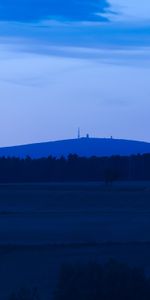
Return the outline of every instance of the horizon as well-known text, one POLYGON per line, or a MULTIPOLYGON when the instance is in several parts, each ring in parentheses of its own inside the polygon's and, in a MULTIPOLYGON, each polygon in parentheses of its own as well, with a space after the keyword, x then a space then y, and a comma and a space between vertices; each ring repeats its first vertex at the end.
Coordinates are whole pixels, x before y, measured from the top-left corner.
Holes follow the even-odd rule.
POLYGON ((7 148, 21 147, 33 145, 44 144, 53 143, 62 142, 73 141, 86 139, 91 140, 95 139, 98 140, 104 140, 121 141, 132 142, 143 143, 150 144, 150 141, 138 140, 121 138, 113 137, 114 136, 106 137, 91 136, 87 137, 85 134, 85 136, 81 136, 80 138, 77 137, 65 138, 58 140, 49 140, 38 142, 33 142, 25 144, 17 144, 5 146, 0 146, 0 149, 7 148))
POLYGON ((84 132, 92 132, 94 136, 111 136, 112 133, 117 138, 150 142, 150 134, 148 130, 150 125, 149 116, 150 104, 149 100, 150 88, 149 82, 150 74, 150 20, 149 16, 150 6, 148 0, 138 3, 134 0, 109 0, 89 1, 66 0, 62 5, 61 0, 38 1, 38 5, 35 5, 35 0, 17 1, 19 0, 9 1, 0 0, 1 5, 0 16, 0 87, 1 91, 0 114, 0 147, 44 142, 48 140, 59 140, 71 138, 76 131, 76 124, 80 124, 84 132))

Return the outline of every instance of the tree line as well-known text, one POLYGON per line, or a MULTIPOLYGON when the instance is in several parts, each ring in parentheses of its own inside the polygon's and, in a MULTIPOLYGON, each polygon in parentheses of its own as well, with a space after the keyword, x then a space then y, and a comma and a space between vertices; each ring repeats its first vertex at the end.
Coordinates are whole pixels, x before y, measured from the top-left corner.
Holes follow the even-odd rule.
POLYGON ((63 157, 57 158, 50 156, 46 158, 34 159, 27 157, 24 159, 13 157, 0 157, 0 183, 17 182, 53 182, 58 181, 62 182, 77 181, 105 181, 106 183, 111 182, 117 180, 130 180, 150 180, 150 154, 128 156, 96 157, 92 157, 88 158, 84 157, 80 157, 76 155, 71 154, 66 158, 63 157))
MULTIPOLYGON (((150 300, 150 278, 145 275, 144 270, 139 268, 135 268, 131 267, 124 263, 118 262, 111 259, 107 263, 103 264, 99 264, 98 262, 90 262, 85 264, 81 264, 72 262, 72 264, 64 264, 61 269, 56 287, 54 290, 52 297, 53 300, 84 300, 82 299, 91 300, 132 300, 150 300)), ((41 298, 37 288, 29 290, 27 289, 22 289, 17 293, 13 293, 7 300, 40 300, 41 298)))

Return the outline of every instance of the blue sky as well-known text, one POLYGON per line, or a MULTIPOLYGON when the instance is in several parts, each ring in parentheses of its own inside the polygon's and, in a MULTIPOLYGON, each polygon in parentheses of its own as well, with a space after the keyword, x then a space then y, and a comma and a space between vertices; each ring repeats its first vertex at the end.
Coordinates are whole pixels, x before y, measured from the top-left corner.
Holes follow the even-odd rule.
POLYGON ((113 0, 109 1, 101 0, 62 0, 0 0, 0 89, 1 93, 0 110, 0 126, 1 146, 68 138, 72 138, 76 136, 79 125, 84 136, 88 131, 92 136, 105 137, 112 135, 117 138, 126 138, 150 141, 150 133, 148 129, 150 125, 149 117, 150 105, 149 97, 150 93, 150 87, 149 83, 150 73, 150 4, 148 0, 144 0, 140 3, 134 0, 113 0))

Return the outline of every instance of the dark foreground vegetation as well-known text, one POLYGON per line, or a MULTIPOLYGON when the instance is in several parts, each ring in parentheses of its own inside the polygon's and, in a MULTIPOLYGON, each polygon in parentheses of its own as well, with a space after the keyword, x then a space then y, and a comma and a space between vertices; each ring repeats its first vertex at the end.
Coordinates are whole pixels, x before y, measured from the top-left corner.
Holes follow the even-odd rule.
POLYGON ((133 269, 128 267, 128 265, 119 263, 112 260, 107 263, 103 266, 97 263, 92 263, 84 266, 78 265, 72 265, 64 266, 61 272, 59 281, 54 298, 56 300, 121 300, 150 300, 150 280, 146 278, 143 271, 139 269, 133 269))
POLYGON ((38 290, 36 288, 31 290, 26 289, 22 288, 23 289, 20 289, 18 293, 15 294, 14 292, 9 298, 9 300, 40 300, 39 293, 38 295, 38 290))
POLYGON ((92 158, 79 157, 76 155, 69 155, 67 159, 63 158, 65 157, 57 158, 52 157, 37 159, 32 159, 28 156, 26 159, 12 158, 0 158, 0 183, 17 182, 51 182, 58 181, 62 182, 79 181, 104 181, 107 183, 112 182, 116 180, 120 180, 124 181, 129 180, 150 180, 150 154, 146 154, 144 155, 136 155, 128 157, 117 156, 109 157, 90 157, 92 158))
MULTIPOLYGON (((130 268, 128 265, 111 260, 103 266, 97 263, 91 263, 84 265, 79 264, 68 265, 64 265, 61 270, 60 275, 58 282, 57 287, 52 298, 54 300, 121 300, 150 300, 150 281, 144 274, 143 270, 135 268, 130 268)), ((30 290, 21 289, 18 293, 10 296, 9 300, 40 300, 40 297, 38 293, 37 289, 29 291, 30 290)))

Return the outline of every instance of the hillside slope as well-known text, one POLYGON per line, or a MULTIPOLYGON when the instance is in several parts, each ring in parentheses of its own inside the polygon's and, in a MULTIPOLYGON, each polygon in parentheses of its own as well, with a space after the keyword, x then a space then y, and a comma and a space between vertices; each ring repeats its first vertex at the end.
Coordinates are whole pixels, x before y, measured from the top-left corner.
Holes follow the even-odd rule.
POLYGON ((93 156, 105 156, 120 155, 124 155, 139 154, 150 153, 150 143, 136 141, 126 140, 113 139, 95 138, 82 138, 78 139, 74 139, 42 143, 25 145, 12 147, 0 148, 0 157, 4 156, 8 156, 12 157, 13 156, 22 158, 28 156, 35 158, 46 157, 50 155, 58 157, 63 156, 67 157, 70 153, 88 157, 93 156))

